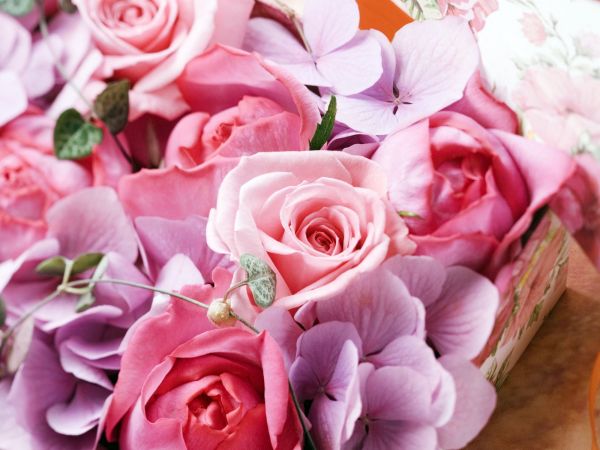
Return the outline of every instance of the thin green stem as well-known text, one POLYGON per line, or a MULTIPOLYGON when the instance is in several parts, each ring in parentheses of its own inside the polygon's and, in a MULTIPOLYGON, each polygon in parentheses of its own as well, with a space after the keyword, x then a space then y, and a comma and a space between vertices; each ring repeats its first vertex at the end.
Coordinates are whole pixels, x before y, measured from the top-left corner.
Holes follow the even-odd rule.
POLYGON ((260 331, 254 327, 251 323, 247 321, 233 311, 232 312, 231 310, 230 315, 245 326, 255 333, 259 335, 260 331))
POLYGON ((248 281, 249 280, 245 279, 237 283, 229 288, 225 293, 223 299, 224 302, 227 301, 232 293, 243 286, 247 285, 248 281))
POLYGON ((136 164, 135 163, 132 156, 127 152, 117 135, 110 133, 115 144, 123 156, 132 168, 134 168, 136 164))
POLYGON ((171 296, 187 302, 204 309, 208 311, 208 305, 181 294, 143 284, 125 280, 113 279, 101 279, 97 280, 87 279, 75 280, 63 286, 68 287, 75 287, 92 283, 98 284, 100 283, 122 285, 151 291, 171 296))
POLYGON ((60 290, 56 290, 34 306, 17 320, 8 330, 6 334, 3 337, 0 346, 0 355, 3 353, 4 347, 6 343, 14 333, 17 328, 40 309, 42 308, 52 301, 62 293, 60 290))
POLYGON ((300 405, 294 390, 290 381, 288 381, 289 389, 296 410, 298 414, 301 425, 303 430, 304 436, 306 440, 305 447, 307 443, 309 449, 316 450, 317 448, 305 422, 303 413, 300 405))
POLYGON ((38 0, 37 4, 40 15, 40 22, 39 20, 40 31, 45 42, 52 56, 54 64, 63 79, 76 93, 85 103, 93 117, 95 115, 93 106, 80 90, 79 87, 72 82, 66 70, 52 46, 50 41, 47 21, 44 8, 43 0, 38 0))

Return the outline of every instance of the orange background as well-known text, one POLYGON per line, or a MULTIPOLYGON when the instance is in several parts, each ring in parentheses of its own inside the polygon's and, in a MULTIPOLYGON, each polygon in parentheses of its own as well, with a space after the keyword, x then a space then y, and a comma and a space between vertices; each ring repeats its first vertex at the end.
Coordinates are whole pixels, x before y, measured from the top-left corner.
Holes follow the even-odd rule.
POLYGON ((388 38, 392 39, 397 30, 413 20, 390 0, 358 0, 361 16, 361 20, 360 25, 362 29, 367 29, 374 28, 383 32, 388 38))

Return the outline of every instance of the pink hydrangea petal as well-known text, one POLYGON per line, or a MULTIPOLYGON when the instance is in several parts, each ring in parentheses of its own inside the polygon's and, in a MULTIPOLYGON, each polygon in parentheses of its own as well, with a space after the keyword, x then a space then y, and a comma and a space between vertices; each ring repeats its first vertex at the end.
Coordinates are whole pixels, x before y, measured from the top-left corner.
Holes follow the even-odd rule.
POLYGON ((499 293, 493 283, 486 278, 469 269, 462 267, 450 267, 444 288, 438 300, 427 308, 427 325, 428 335, 435 347, 442 355, 449 354, 459 355, 468 360, 476 357, 483 348, 489 337, 495 322, 496 314, 499 303, 499 293))
POLYGON ((337 93, 343 95, 352 95, 363 91, 373 85, 382 75, 381 51, 378 42, 368 33, 358 35, 344 46, 332 52, 319 57, 316 61, 317 69, 324 78, 330 82, 333 90, 337 93))
POLYGON ((338 111, 336 119, 350 128, 358 132, 375 135, 386 135, 392 133, 398 126, 398 121, 394 113, 394 106, 391 102, 378 100, 362 95, 354 96, 337 96, 337 107, 338 111))
POLYGON ((457 391, 457 402, 454 414, 449 422, 444 426, 438 429, 438 438, 441 448, 454 449, 462 448, 476 436, 488 421, 496 405, 496 392, 494 386, 488 382, 478 368, 458 356, 452 355, 447 355, 440 358, 440 362, 453 376, 457 391))
POLYGON ((22 84, 18 74, 12 71, 0 70, 0 86, 4 86, 0 91, 0 120, 0 126, 4 125, 26 111, 28 102, 27 93, 24 86, 22 84))
POLYGON ((307 0, 304 4, 304 10, 302 19, 303 29, 311 51, 315 57, 320 57, 342 46, 351 40, 354 36, 358 29, 359 23, 359 10, 358 6, 354 0, 328 0, 326 3, 319 0, 307 0))
POLYGON ((107 390, 87 383, 82 383, 77 386, 73 398, 67 403, 54 403, 48 410, 46 414, 49 426, 56 432, 61 435, 72 436, 82 435, 91 430, 97 425, 105 401, 107 396, 107 390))
POLYGON ((70 258, 74 258, 84 253, 113 251, 132 261, 136 260, 138 252, 134 229, 124 212, 115 192, 109 188, 98 187, 83 190, 56 203, 47 213, 48 229, 48 235, 57 238, 61 245, 61 254, 70 258), (79 218, 76 225, 72 222, 74 216, 79 218))
POLYGON ((317 315, 320 321, 340 321, 354 324, 361 338, 363 346, 363 356, 378 352, 397 337, 403 335, 418 335, 423 326, 420 322, 422 305, 411 296, 406 287, 399 278, 386 271, 373 271, 357 278, 345 291, 326 301, 318 302, 317 307, 317 315), (363 314, 366 309, 371 312, 367 315, 363 314))
POLYGON ((387 260, 382 266, 398 277, 403 281, 411 295, 421 300, 426 307, 432 305, 439 297, 447 277, 445 268, 441 263, 432 258, 411 256, 396 256, 387 260))
POLYGON ((266 58, 283 65, 311 64, 314 66, 313 58, 293 34, 280 23, 273 20, 259 17, 249 21, 247 31, 244 42, 244 49, 257 52, 266 58))
POLYGON ((398 127, 402 128, 427 117, 460 99, 467 84, 477 67, 479 60, 478 48, 473 35, 466 21, 460 17, 449 16, 442 19, 410 23, 399 30, 393 41, 398 63, 398 77, 396 81, 400 101, 396 115, 398 119, 398 127))

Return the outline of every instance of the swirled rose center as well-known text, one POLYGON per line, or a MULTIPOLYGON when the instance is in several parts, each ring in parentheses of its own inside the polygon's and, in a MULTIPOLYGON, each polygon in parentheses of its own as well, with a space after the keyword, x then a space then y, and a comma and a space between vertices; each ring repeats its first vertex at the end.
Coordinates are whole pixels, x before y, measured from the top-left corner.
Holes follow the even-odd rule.
POLYGON ((223 430, 228 424, 228 419, 227 415, 239 407, 239 402, 235 401, 224 388, 221 383, 217 383, 209 389, 196 395, 188 404, 188 408, 191 414, 196 418, 198 422, 211 428, 217 430, 223 430))
POLYGON ((155 0, 106 0, 103 4, 100 13, 100 18, 106 26, 113 27, 129 27, 145 25, 150 22, 158 11, 158 6, 155 0))
POLYGON ((443 221, 452 217, 482 197, 487 192, 487 179, 490 168, 489 160, 481 155, 469 155, 465 157, 442 161, 437 163, 435 169, 435 176, 433 188, 433 201, 438 218, 443 221))

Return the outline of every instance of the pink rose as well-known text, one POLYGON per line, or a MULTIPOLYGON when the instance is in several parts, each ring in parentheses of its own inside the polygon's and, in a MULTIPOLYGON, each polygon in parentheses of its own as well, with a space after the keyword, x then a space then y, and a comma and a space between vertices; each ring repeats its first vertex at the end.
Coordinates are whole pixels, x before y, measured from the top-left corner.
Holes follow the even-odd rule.
MULTIPOLYGON (((393 210, 387 200, 387 181, 383 170, 366 158, 330 151, 261 153, 243 159, 224 179, 218 195, 216 208, 211 211, 207 231, 207 240, 210 247, 217 252, 227 254, 234 260, 238 260, 242 254, 249 253, 265 260, 277 274, 277 304, 289 309, 297 307, 310 300, 317 300, 337 292, 359 273, 375 268, 389 256, 396 253, 409 254, 414 250, 414 245, 407 237, 407 229, 403 221, 393 210)), ((236 295, 233 300, 234 309, 250 319, 258 313, 255 306, 236 295)))
POLYGON ((31 110, 0 129, 0 243, 0 261, 15 257, 35 242, 45 236, 47 228, 45 218, 46 212, 51 205, 61 198, 92 184, 92 177, 85 169, 75 162, 57 160, 52 153, 52 137, 53 121, 31 110))
POLYGON ((167 147, 166 156, 167 165, 176 165, 187 168, 200 164, 216 156, 236 158, 261 151, 306 150, 320 117, 317 103, 308 89, 280 68, 266 62, 256 54, 251 54, 230 48, 219 46, 190 62, 177 82, 185 99, 195 112, 181 119, 171 134, 167 147))
MULTIPOLYGON (((106 412, 106 430, 109 440, 117 439, 122 450, 135 449, 205 450, 241 448, 256 449, 299 449, 302 441, 302 430, 289 392, 287 375, 279 348, 273 339, 264 332, 258 335, 236 328, 214 329, 201 309, 174 299, 166 312, 141 323, 133 335, 123 356, 119 378, 106 412)), ((212 287, 204 286, 184 289, 183 293, 207 302, 213 297, 212 287)))
POLYGON ((97 46, 104 56, 104 60, 97 74, 101 79, 116 78, 129 78, 134 84, 131 92, 132 120, 147 111, 172 120, 188 109, 174 82, 191 59, 200 54, 213 43, 219 42, 235 46, 241 45, 246 23, 254 2, 249 0, 73 0, 82 17, 91 29, 97 46))
POLYGON ((419 218, 407 219, 412 238, 417 244, 417 254, 431 255, 448 265, 465 265, 494 277, 502 266, 520 250, 520 240, 531 224, 534 213, 547 204, 574 170, 574 164, 567 154, 515 135, 516 128, 509 109, 494 100, 483 90, 471 85, 465 98, 451 108, 463 112, 447 111, 437 113, 429 119, 388 137, 371 158, 384 166, 392 181, 389 195, 396 209, 416 214, 419 218))

